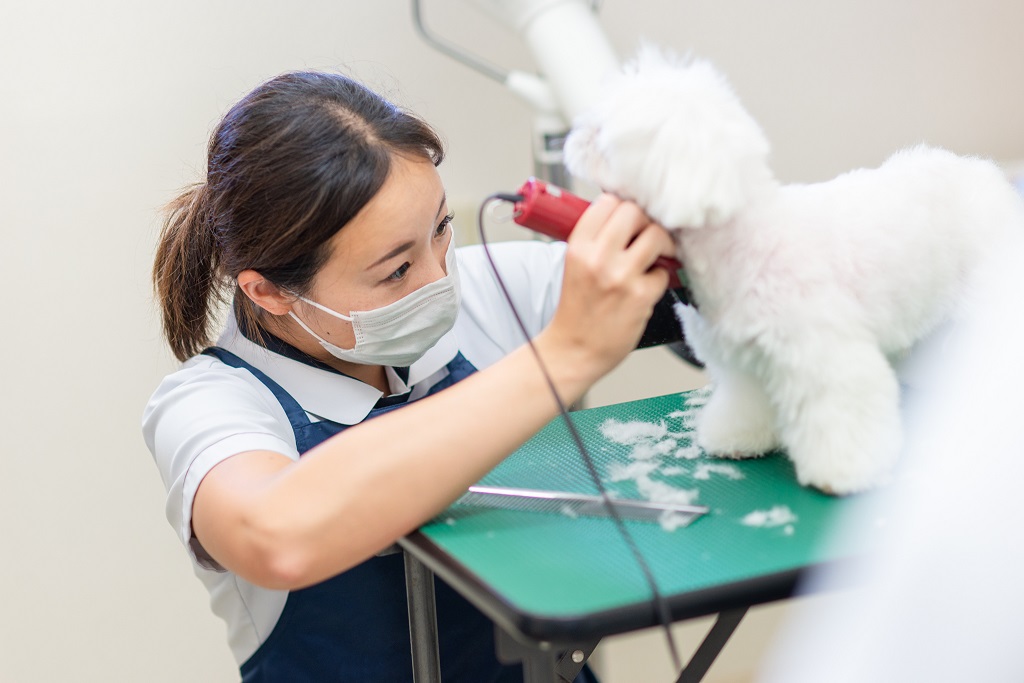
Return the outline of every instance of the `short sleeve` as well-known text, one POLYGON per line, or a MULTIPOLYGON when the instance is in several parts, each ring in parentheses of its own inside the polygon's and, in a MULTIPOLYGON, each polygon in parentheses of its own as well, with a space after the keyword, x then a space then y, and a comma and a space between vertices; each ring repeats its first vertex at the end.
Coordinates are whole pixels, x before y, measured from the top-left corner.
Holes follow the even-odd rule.
POLYGON ((557 308, 561 290, 564 268, 565 244, 560 242, 514 241, 488 246, 494 263, 508 292, 508 299, 499 284, 492 266, 482 246, 476 245, 459 249, 459 268, 463 297, 463 319, 459 323, 459 340, 463 352, 478 368, 486 366, 523 344, 525 340, 510 307, 510 300, 532 339, 549 323, 557 308))
POLYGON ((246 370, 231 368, 214 359, 202 357, 191 360, 179 371, 165 378, 147 404, 143 417, 143 435, 157 465, 167 493, 165 512, 168 520, 200 566, 210 566, 210 560, 192 538, 191 522, 194 497, 201 481, 212 468, 226 459, 243 452, 259 450, 276 452, 297 461, 298 455, 292 430, 283 409, 271 393, 246 370))

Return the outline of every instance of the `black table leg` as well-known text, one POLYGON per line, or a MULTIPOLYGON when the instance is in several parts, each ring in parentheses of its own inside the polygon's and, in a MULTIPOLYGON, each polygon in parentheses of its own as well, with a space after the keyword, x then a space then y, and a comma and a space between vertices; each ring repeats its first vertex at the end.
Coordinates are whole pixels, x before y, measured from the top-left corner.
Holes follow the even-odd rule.
POLYGON ((717 657, 720 653, 746 613, 749 607, 744 607, 720 613, 715 623, 677 680, 677 683, 699 683, 704 677, 717 657))
POLYGON ((406 551, 404 559, 410 630, 410 639, 412 658, 414 683, 441 683, 433 572, 406 551))

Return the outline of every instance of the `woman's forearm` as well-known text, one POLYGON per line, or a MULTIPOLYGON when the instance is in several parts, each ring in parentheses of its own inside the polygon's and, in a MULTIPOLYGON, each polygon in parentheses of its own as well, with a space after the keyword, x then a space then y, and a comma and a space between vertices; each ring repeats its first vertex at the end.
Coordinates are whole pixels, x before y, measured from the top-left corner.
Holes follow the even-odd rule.
MULTIPOLYGON (((237 511, 245 514, 228 543, 210 545, 199 535, 209 551, 227 556, 220 561, 241 576, 268 587, 293 589, 318 582, 361 562, 437 514, 557 414, 555 400, 531 350, 524 346, 490 367, 435 395, 348 429, 305 454, 298 462, 283 460, 260 477, 251 478, 249 495, 236 490, 237 511)), ((578 399, 601 374, 585 350, 563 343, 551 343, 541 335, 535 343, 565 404, 578 399)), ((231 486, 239 486, 239 477, 232 478, 231 486)), ((221 495, 219 501, 232 499, 221 495)))

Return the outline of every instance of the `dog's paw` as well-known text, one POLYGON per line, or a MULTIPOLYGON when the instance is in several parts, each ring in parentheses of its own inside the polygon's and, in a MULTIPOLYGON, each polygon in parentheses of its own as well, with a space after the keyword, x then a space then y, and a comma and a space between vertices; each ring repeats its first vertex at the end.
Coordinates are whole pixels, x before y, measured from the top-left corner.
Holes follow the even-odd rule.
POLYGON ((774 450, 778 445, 773 416, 766 403, 762 402, 761 397, 751 392, 742 393, 734 388, 730 392, 721 387, 697 417, 697 444, 708 454, 717 457, 736 459, 758 457, 774 450))
POLYGON ((884 483, 889 477, 889 468, 881 463, 868 463, 861 461, 860 467, 848 467, 832 468, 824 467, 819 463, 805 463, 796 464, 797 481, 802 485, 812 487, 828 495, 835 496, 844 496, 872 490, 884 483))
POLYGON ((819 429, 807 424, 800 430, 802 437, 785 443, 786 451, 794 465, 797 478, 802 485, 810 486, 831 495, 846 495, 863 492, 877 487, 888 480, 898 458, 901 447, 901 434, 896 416, 890 421, 880 418, 870 423, 854 424, 853 420, 834 419, 819 429))
POLYGON ((720 458, 741 459, 759 457, 775 449, 777 445, 773 431, 749 425, 732 425, 718 424, 711 426, 702 423, 697 429, 697 444, 709 455, 720 458))

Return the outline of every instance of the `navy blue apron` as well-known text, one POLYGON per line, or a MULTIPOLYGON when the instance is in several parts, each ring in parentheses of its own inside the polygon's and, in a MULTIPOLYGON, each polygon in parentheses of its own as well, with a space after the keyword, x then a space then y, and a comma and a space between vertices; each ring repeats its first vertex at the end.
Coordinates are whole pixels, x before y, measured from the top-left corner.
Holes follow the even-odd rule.
MULTIPOLYGON (((403 558, 401 552, 371 559, 319 584, 289 593, 282 613, 270 636, 241 667, 243 683, 317 682, 398 683, 413 681, 403 558)), ((473 683, 522 683, 522 665, 508 666, 498 663, 494 653, 494 628, 492 622, 445 583, 435 579, 440 662, 443 681, 473 683)), ((248 370, 275 394, 291 423, 300 455, 349 426, 327 421, 312 422, 296 400, 267 375, 226 350, 214 347, 203 351, 230 366, 248 370)), ((477 371, 460 353, 446 366, 450 374, 430 389, 429 396, 477 371)), ((368 414, 367 420, 406 404, 385 399, 368 414)), ((580 683, 593 680, 587 668, 577 679, 580 683)))

